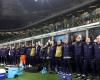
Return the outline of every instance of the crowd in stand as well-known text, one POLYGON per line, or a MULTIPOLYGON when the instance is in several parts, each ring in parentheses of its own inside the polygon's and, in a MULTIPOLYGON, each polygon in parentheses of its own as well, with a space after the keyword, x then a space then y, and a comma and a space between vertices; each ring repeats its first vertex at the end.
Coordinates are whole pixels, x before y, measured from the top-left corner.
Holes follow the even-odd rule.
MULTIPOLYGON (((3 42, 19 39, 22 38, 29 37, 42 34, 49 33, 54 31, 58 31, 59 30, 68 28, 75 27, 83 25, 92 23, 100 21, 100 7, 97 8, 92 11, 93 10, 89 11, 85 11, 78 13, 75 12, 75 14, 78 14, 76 15, 73 14, 69 16, 65 16, 70 14, 66 14, 63 18, 61 18, 59 22, 57 18, 55 21, 55 22, 54 24, 51 20, 50 24, 49 24, 45 22, 43 24, 45 23, 46 25, 41 26, 42 28, 38 30, 36 31, 33 27, 30 29, 23 30, 17 33, 21 33, 17 35, 12 37, 13 38, 8 38, 8 41, 7 39, 0 41, 3 42), (42 27, 46 27, 44 26, 48 27, 46 29, 42 27)), ((39 26, 42 25, 41 23, 39 26)))
POLYGON ((95 42, 90 39, 92 38, 88 37, 85 41, 82 41, 82 37, 81 35, 77 35, 75 38, 75 42, 70 42, 70 40, 64 39, 66 40, 50 41, 46 43, 47 44, 43 46, 43 45, 38 43, 34 44, 30 44, 26 46, 16 47, 1 47, 0 50, 0 63, 4 64, 15 65, 19 64, 20 63, 24 65, 25 66, 33 67, 39 65, 42 67, 44 66, 47 67, 48 71, 52 71, 57 72, 61 66, 65 72, 70 73, 76 72, 78 77, 81 73, 83 76, 87 76, 88 74, 92 74, 96 76, 100 76, 100 36, 96 37, 96 38, 95 42))

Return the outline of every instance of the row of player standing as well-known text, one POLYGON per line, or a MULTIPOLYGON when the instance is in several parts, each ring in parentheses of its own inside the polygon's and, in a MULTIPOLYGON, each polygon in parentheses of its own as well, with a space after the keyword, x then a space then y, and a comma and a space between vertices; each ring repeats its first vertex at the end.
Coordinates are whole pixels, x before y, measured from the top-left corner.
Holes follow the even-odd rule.
POLYGON ((17 48, 16 50, 13 46, 12 48, 8 47, 3 47, 1 48, 0 49, 0 64, 10 64, 8 65, 13 64, 11 65, 18 64, 19 63, 19 59, 20 55, 17 48))
POLYGON ((50 44, 49 42, 48 46, 45 47, 46 49, 45 53, 47 53, 46 58, 46 60, 48 64, 47 67, 50 63, 50 66, 51 70, 55 70, 53 69, 59 70, 59 67, 63 67, 63 70, 66 72, 70 73, 75 71, 79 77, 82 73, 83 76, 87 76, 88 74, 92 74, 98 76, 100 76, 100 37, 99 35, 96 39, 96 42, 91 42, 93 41, 89 38, 86 38, 85 42, 84 43, 81 39, 81 36, 79 35, 76 36, 76 41, 71 44, 68 40, 64 40, 64 42, 58 41, 57 42, 57 43, 50 44))
POLYGON ((2 64, 15 65, 20 63, 21 62, 25 65, 31 64, 30 63, 31 55, 33 57, 38 55, 39 57, 40 52, 39 52, 41 48, 40 47, 38 44, 37 50, 36 52, 36 48, 35 45, 31 45, 27 46, 22 45, 21 47, 16 47, 16 48, 12 46, 13 47, 6 47, 4 46, 0 48, 0 63, 2 64), (24 55, 24 59, 20 59, 23 58, 24 55), (36 53, 37 51, 37 55, 36 53))
POLYGON ((99 76, 100 76, 100 37, 99 35, 96 39, 96 42, 95 43, 93 42, 92 41, 90 38, 86 38, 85 42, 81 42, 80 36, 78 36, 76 37, 76 41, 77 42, 73 43, 74 48, 73 52, 74 50, 74 56, 76 68, 77 73, 82 74, 88 75, 92 70, 92 72, 93 74, 99 76))
POLYGON ((45 66, 49 69, 47 70, 58 71, 59 69, 59 67, 63 67, 64 71, 68 72, 69 73, 76 71, 78 75, 83 74, 87 75, 92 71, 93 71, 92 73, 96 75, 100 75, 100 44, 100 36, 97 37, 95 43, 90 40, 90 38, 86 38, 86 41, 84 42, 81 41, 81 36, 79 35, 77 36, 76 37, 76 41, 71 44, 68 40, 64 40, 64 42, 58 41, 56 42, 52 41, 45 45, 45 46, 37 44, 35 45, 36 44, 31 45, 31 44, 28 46, 24 46, 17 48, 11 47, 13 48, 1 48, 0 51, 0 62, 4 64, 11 64, 13 65, 21 63, 25 65, 29 65, 36 66, 37 64, 43 66, 45 66))

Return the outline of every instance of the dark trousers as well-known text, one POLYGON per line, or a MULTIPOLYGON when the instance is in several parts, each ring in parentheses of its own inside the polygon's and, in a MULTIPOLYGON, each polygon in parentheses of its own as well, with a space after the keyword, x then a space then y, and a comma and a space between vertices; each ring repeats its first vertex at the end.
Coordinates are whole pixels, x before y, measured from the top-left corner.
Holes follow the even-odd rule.
POLYGON ((50 67, 51 71, 55 71, 55 58, 50 58, 50 67))
POLYGON ((5 56, 2 56, 1 59, 1 63, 4 64, 5 62, 5 56))
POLYGON ((62 62, 63 62, 61 57, 56 57, 55 60, 55 67, 57 68, 57 72, 61 66, 62 68, 62 62))
POLYGON ((96 60, 96 75, 99 76, 100 76, 100 59, 98 60, 96 60))
POLYGON ((46 64, 47 66, 46 61, 46 57, 43 57, 41 58, 42 62, 41 66, 43 67, 47 67, 46 64))
POLYGON ((13 56, 9 56, 9 63, 10 65, 14 65, 15 63, 15 57, 13 56))
POLYGON ((71 64, 72 72, 75 73, 76 71, 75 60, 74 56, 72 59, 71 57, 71 64))
POLYGON ((29 65, 30 63, 30 56, 28 54, 26 57, 26 65, 29 65))
POLYGON ((50 58, 48 58, 50 57, 46 58, 46 67, 49 71, 50 69, 50 58))
POLYGON ((42 61, 41 60, 40 56, 36 56, 36 64, 40 65, 42 61))
POLYGON ((35 56, 30 56, 30 65, 35 66, 36 62, 35 56))
POLYGON ((78 74, 82 74, 82 60, 81 56, 77 55, 75 55, 75 61, 76 71, 78 74))
POLYGON ((15 64, 19 64, 20 62, 20 56, 15 56, 15 64))
POLYGON ((97 74, 96 69, 96 62, 93 58, 91 61, 92 75, 96 76, 96 72, 97 74))
POLYGON ((71 59, 63 59, 63 67, 65 72, 70 73, 72 72, 71 61, 71 59))
POLYGON ((47 59, 46 57, 46 66, 48 70, 54 71, 55 69, 55 59, 53 58, 48 57, 47 59))
POLYGON ((2 64, 2 56, 0 56, 0 64, 2 64))
POLYGON ((1 58, 1 62, 4 64, 7 64, 7 56, 2 56, 1 58))
POLYGON ((92 59, 84 59, 83 66, 83 72, 86 76, 87 75, 90 73, 92 73, 92 65, 91 61, 92 63, 92 59))
POLYGON ((5 64, 7 64, 8 57, 6 55, 4 58, 5 64))

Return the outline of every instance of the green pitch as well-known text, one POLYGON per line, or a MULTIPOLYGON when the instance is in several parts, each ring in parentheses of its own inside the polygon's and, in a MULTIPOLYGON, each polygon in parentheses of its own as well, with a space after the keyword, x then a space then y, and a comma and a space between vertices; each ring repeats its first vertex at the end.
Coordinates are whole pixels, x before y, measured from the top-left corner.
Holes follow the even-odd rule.
MULTIPOLYGON (((40 73, 33 73, 23 72, 25 73, 17 78, 13 79, 5 79, 8 80, 59 80, 59 76, 58 78, 57 74, 48 74, 44 76, 40 73)), ((73 80, 77 80, 79 79, 75 79, 75 75, 77 74, 73 74, 73 80)), ((100 77, 97 77, 93 80, 100 80, 100 77)), ((4 66, 0 66, 0 68, 4 68, 4 66)), ((91 80, 92 76, 90 76, 90 80, 91 80)))
POLYGON ((58 78, 56 74, 48 74, 44 76, 40 73, 29 73, 25 72, 23 75, 15 79, 6 79, 9 80, 58 80, 58 78))
MULTIPOLYGON (((5 79, 8 80, 59 80, 59 76, 58 78, 57 74, 48 74, 44 76, 40 73, 29 73, 25 72, 23 75, 17 78, 13 79, 5 79)), ((78 80, 80 79, 75 79, 73 75, 73 80, 78 80)), ((95 78, 95 80, 100 80, 100 78, 95 78)), ((90 80, 91 80, 91 79, 90 78, 90 80)))

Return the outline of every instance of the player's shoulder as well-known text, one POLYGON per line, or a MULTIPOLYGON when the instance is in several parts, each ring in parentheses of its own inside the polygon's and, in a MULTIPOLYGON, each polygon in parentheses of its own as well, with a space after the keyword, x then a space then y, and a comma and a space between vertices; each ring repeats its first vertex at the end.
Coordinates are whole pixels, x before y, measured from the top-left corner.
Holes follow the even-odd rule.
POLYGON ((76 43, 77 42, 72 42, 72 45, 75 45, 76 43))
POLYGON ((97 43, 95 42, 91 43, 94 45, 97 45, 97 43))

